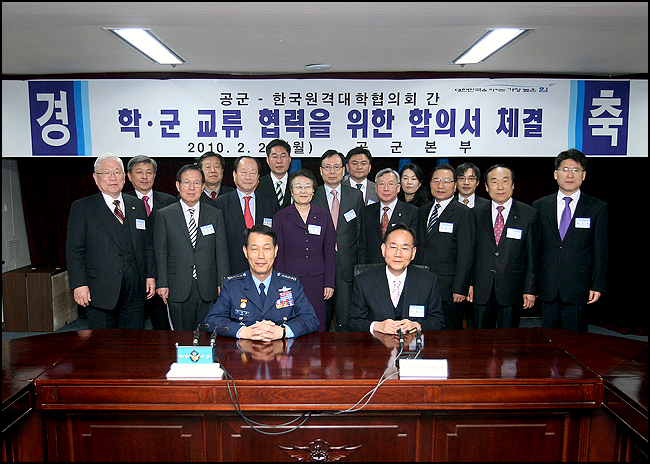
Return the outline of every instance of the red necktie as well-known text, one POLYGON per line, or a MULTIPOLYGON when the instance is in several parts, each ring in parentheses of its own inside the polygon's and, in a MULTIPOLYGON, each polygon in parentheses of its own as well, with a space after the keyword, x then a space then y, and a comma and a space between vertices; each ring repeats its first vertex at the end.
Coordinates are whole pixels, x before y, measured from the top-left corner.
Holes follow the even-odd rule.
POLYGON ((146 211, 147 216, 150 216, 151 212, 151 209, 148 202, 149 198, 148 196, 143 196, 143 200, 145 205, 146 211))
POLYGON ((252 228, 254 224, 254 220, 251 213, 249 205, 250 199, 253 197, 249 196, 245 196, 244 198, 246 203, 245 202, 244 217, 245 221, 247 229, 248 229, 252 228))
POLYGON ((335 230, 337 227, 338 219, 340 208, 340 203, 337 197, 337 192, 336 190, 332 190, 331 192, 333 196, 331 213, 334 226, 335 230))
POLYGON ((384 211, 381 222, 382 238, 385 236, 386 231, 388 227, 389 219, 387 213, 387 212, 390 208, 386 206, 382 209, 384 209, 384 211))
POLYGON ((214 192, 211 192, 211 198, 214 200, 216 197, 216 191, 212 191, 214 192))
POLYGON ((495 240, 497 245, 499 245, 500 239, 502 235, 502 233, 504 229, 504 218, 502 214, 502 212, 504 208, 503 206, 499 206, 497 207, 498 213, 494 226, 495 240))

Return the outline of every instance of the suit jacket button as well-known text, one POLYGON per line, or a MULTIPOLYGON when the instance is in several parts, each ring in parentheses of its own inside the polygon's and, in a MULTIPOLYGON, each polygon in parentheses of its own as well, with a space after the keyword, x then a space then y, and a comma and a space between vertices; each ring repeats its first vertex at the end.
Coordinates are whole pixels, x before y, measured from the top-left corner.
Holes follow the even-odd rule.
POLYGON ((497 256, 497 257, 501 254, 498 252, 499 251, 495 252, 495 256, 497 256))

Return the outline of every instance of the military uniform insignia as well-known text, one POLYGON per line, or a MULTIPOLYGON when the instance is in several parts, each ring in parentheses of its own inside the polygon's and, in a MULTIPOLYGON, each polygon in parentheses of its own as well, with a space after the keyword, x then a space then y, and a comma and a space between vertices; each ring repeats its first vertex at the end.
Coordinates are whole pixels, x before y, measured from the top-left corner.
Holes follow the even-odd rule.
POLYGON ((247 299, 242 298, 240 301, 240 308, 246 308, 247 304, 247 299))
POLYGON ((291 289, 292 288, 284 286, 278 290, 279 294, 279 298, 276 302, 276 308, 279 309, 295 305, 291 289))

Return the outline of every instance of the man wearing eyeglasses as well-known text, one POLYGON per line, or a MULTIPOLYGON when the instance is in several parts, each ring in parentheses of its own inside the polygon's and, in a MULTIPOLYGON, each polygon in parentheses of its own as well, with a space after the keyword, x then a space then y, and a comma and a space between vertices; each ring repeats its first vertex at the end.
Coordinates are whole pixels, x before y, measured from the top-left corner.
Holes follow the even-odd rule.
POLYGON ((588 306, 598 301, 605 287, 608 253, 607 244, 608 212, 606 203, 581 192, 580 188, 586 176, 587 157, 575 148, 560 153, 556 158, 554 176, 560 191, 534 201, 532 206, 538 210, 540 227, 540 248, 539 297, 542 308, 542 327, 588 331, 588 306))
POLYGON ((257 193, 272 198, 278 203, 278 207, 281 209, 291 204, 291 192, 287 189, 288 177, 288 173, 291 163, 291 146, 285 141, 281 139, 275 139, 266 144, 266 160, 270 169, 270 173, 260 177, 257 193))
POLYGON ((398 200, 397 196, 401 187, 399 174, 391 168, 384 168, 378 172, 375 178, 375 187, 379 201, 365 206, 362 212, 361 225, 360 264, 379 263, 383 262, 381 247, 387 228, 399 222, 403 222, 414 230, 418 228, 418 208, 407 202, 398 200))
POLYGON ((334 297, 327 301, 327 328, 332 324, 333 331, 346 331, 352 288, 354 266, 359 263, 359 245, 361 229, 361 222, 360 215, 364 205, 363 195, 358 189, 351 187, 342 181, 345 167, 344 154, 330 148, 320 158, 320 174, 324 184, 318 187, 312 201, 314 205, 330 211, 335 226, 336 260, 335 288, 334 297))
POLYGON ((388 229, 381 246, 381 250, 386 266, 378 265, 358 274, 354 279, 352 300, 348 324, 351 330, 377 332, 383 334, 397 334, 398 330, 407 333, 417 330, 424 331, 445 329, 437 277, 428 271, 411 265, 416 253, 416 232, 404 223, 398 223, 388 229))
POLYGON ((147 228, 145 204, 134 196, 121 194, 125 181, 124 164, 116 154, 106 153, 95 159, 93 176, 99 192, 90 196, 77 200, 71 206, 68 222, 66 249, 67 268, 70 284, 76 303, 84 307, 90 329, 115 328, 144 329, 145 300, 155 294, 154 267, 152 256, 147 254, 147 244, 150 232, 147 228))
POLYGON ((434 201, 419 208, 418 227, 418 243, 420 244, 417 262, 428 266, 430 271, 438 276, 446 329, 462 329, 462 319, 463 313, 461 303, 466 300, 471 280, 474 248, 474 224, 470 208, 453 199, 456 188, 455 169, 447 163, 436 166, 431 176, 430 187, 434 201))
POLYGON ((222 281, 230 272, 228 250, 223 214, 219 209, 201 201, 205 182, 204 173, 197 164, 189 164, 180 168, 177 174, 176 187, 180 195, 180 200, 171 205, 158 210, 155 217, 154 236, 154 248, 157 265, 157 293, 167 305, 170 323, 172 330, 195 330, 199 324, 203 324, 210 308, 217 299, 222 281))

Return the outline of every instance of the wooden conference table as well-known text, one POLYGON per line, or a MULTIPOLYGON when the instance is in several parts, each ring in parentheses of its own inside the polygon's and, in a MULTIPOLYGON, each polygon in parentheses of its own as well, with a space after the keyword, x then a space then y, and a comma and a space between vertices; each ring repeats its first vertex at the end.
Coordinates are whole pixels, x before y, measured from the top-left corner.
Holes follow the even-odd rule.
MULTIPOLYGON (((448 379, 400 380, 395 367, 396 344, 393 338, 379 339, 368 333, 321 333, 266 345, 218 337, 215 354, 234 380, 168 380, 165 375, 176 358, 175 344, 192 345, 193 332, 117 330, 79 331, 3 341, 3 460, 98 461, 281 461, 312 460, 385 461, 568 461, 647 459, 647 343, 606 336, 545 329, 498 329, 426 332, 420 358, 448 360, 448 379)), ((209 345, 209 334, 201 334, 200 345, 209 345)), ((407 338, 407 352, 412 352, 414 340, 407 338)))

